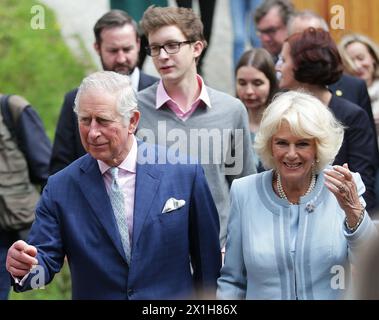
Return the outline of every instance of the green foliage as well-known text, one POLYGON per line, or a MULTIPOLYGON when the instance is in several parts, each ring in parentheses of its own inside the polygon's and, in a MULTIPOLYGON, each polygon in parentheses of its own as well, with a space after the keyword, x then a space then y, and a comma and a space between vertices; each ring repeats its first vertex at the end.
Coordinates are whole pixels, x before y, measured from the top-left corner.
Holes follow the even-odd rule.
POLYGON ((43 6, 45 14, 45 29, 38 29, 34 30, 31 26, 31 20, 33 16, 31 9, 33 5, 40 4, 36 1, 24 0, 13 1, 9 0, 1 0, 0 17, 1 24, 0 33, 0 91, 7 94, 12 93, 24 96, 35 107, 42 119, 47 130, 48 136, 53 140, 56 124, 65 93, 78 85, 89 69, 94 67, 77 59, 70 51, 64 42, 60 33, 60 29, 53 13, 47 6, 43 6))
MULTIPOLYGON (((30 9, 35 5, 40 5, 39 1, 21 0, 1 0, 0 11, 0 92, 10 94, 17 94, 25 97, 37 110, 43 121, 49 137, 53 139, 56 125, 64 95, 68 91, 79 85, 82 79, 88 71, 95 68, 90 64, 88 56, 83 58, 82 61, 73 55, 63 40, 60 32, 60 28, 53 13, 48 7, 43 5, 45 16, 45 29, 32 30, 31 23, 33 16, 30 9)), ((42 290, 35 290, 24 293, 11 293, 10 299, 71 299, 71 284, 69 270, 66 262, 61 272, 55 276, 54 280, 42 290)))

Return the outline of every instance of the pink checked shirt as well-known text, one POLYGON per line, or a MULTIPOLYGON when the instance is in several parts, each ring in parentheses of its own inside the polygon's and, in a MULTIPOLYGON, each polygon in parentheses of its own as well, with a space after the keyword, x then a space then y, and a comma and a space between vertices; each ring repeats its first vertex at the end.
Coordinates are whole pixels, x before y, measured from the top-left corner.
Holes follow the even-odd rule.
MULTIPOLYGON (((134 136, 133 138, 133 144, 131 149, 129 153, 122 163, 117 167, 119 168, 117 181, 124 194, 125 212, 127 219, 130 240, 132 239, 133 225, 134 201, 135 190, 136 172, 137 150, 137 142, 134 136)), ((98 164, 103 177, 103 178, 108 194, 111 186, 112 177, 110 171, 107 170, 111 167, 98 159, 98 164)))
POLYGON ((211 108, 210 100, 202 78, 198 74, 197 76, 198 85, 201 89, 199 97, 196 99, 189 110, 185 112, 167 93, 163 85, 162 79, 159 83, 157 90, 156 109, 158 109, 166 103, 169 108, 173 111, 180 120, 185 121, 189 118, 199 105, 206 105, 211 108), (203 103, 205 104, 201 104, 201 100, 203 103))

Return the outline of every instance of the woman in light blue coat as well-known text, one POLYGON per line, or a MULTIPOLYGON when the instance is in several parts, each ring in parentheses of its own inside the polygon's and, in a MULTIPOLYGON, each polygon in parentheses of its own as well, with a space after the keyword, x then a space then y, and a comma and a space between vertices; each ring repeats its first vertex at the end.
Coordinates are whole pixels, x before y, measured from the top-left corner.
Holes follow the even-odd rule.
POLYGON ((231 211, 228 229, 225 260, 218 283, 218 298, 225 299, 337 299, 343 296, 350 281, 350 266, 358 256, 360 249, 376 230, 365 209, 365 203, 362 197, 365 189, 359 174, 350 172, 347 165, 329 167, 343 142, 343 128, 324 104, 314 97, 305 93, 290 91, 278 96, 266 109, 256 139, 255 147, 264 165, 269 171, 235 180, 231 189, 231 211))

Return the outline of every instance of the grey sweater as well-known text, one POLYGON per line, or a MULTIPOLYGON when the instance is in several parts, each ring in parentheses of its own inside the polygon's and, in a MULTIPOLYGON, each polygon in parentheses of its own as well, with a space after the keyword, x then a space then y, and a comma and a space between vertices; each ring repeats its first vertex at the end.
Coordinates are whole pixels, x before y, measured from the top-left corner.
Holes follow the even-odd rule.
POLYGON ((218 210, 220 222, 220 244, 222 248, 225 244, 230 205, 229 204, 229 190, 233 180, 256 172, 255 166, 252 160, 253 159, 250 134, 246 109, 238 99, 214 89, 206 87, 210 100, 211 107, 199 105, 193 114, 185 121, 180 120, 166 105, 156 110, 156 94, 158 84, 155 84, 138 93, 138 103, 141 115, 137 133, 138 137, 150 143, 166 146, 171 151, 176 151, 178 155, 188 154, 202 164, 210 189, 218 210))

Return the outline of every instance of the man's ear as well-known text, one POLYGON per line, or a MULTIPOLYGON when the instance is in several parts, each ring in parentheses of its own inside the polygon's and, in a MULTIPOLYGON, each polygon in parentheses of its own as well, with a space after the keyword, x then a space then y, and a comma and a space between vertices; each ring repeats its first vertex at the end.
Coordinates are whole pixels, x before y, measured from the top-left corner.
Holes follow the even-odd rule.
POLYGON ((140 51, 141 47, 140 49, 141 41, 140 37, 137 37, 137 42, 136 40, 137 46, 138 51, 140 51))
POLYGON ((93 44, 95 51, 96 51, 99 56, 100 54, 100 46, 98 42, 96 42, 93 44))
POLYGON ((130 134, 134 134, 137 128, 140 118, 140 112, 138 111, 134 111, 130 119, 128 130, 129 135, 130 134))
POLYGON ((196 41, 193 45, 195 57, 196 58, 200 56, 204 48, 204 45, 202 41, 196 41))

